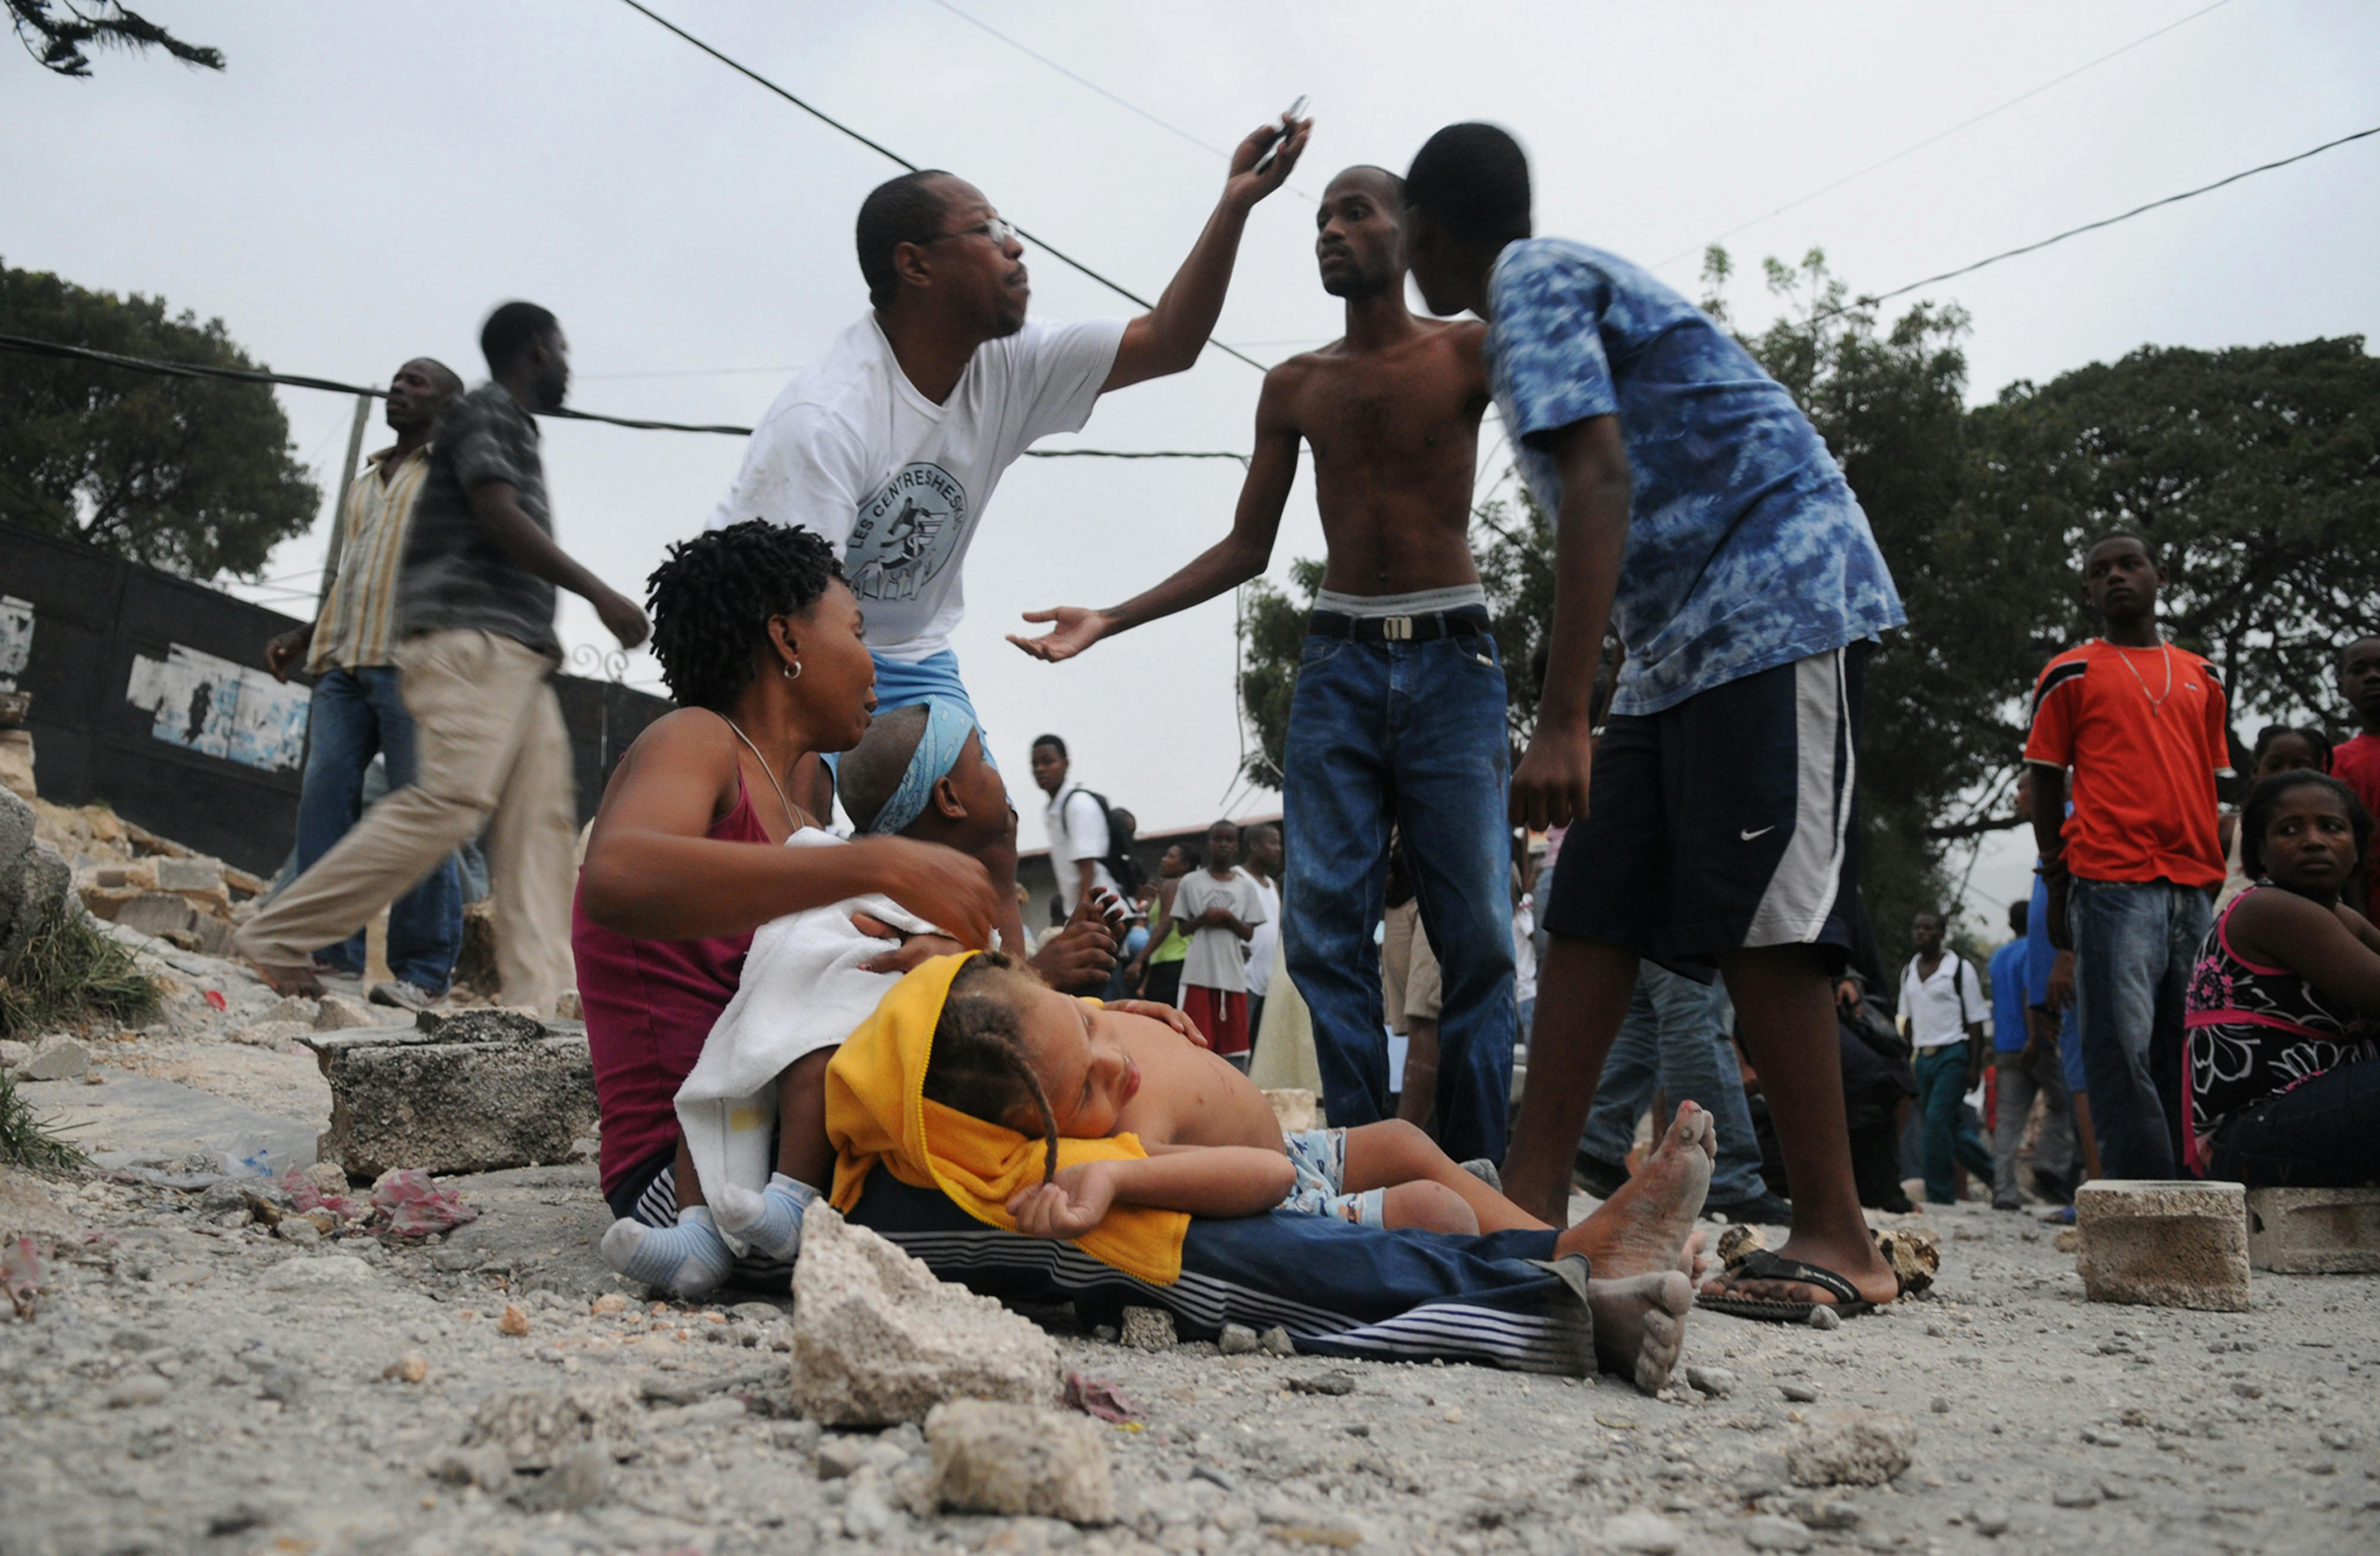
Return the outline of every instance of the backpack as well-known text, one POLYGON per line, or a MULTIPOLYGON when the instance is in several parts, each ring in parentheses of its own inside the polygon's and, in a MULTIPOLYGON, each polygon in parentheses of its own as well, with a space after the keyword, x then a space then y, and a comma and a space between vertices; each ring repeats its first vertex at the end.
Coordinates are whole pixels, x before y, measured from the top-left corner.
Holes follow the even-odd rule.
POLYGON ((1133 830, 1120 823, 1118 810, 1101 795, 1077 784, 1074 791, 1092 798, 1101 808, 1108 833, 1109 851, 1099 861, 1114 881, 1119 893, 1128 906, 1148 878, 1135 853, 1133 830))

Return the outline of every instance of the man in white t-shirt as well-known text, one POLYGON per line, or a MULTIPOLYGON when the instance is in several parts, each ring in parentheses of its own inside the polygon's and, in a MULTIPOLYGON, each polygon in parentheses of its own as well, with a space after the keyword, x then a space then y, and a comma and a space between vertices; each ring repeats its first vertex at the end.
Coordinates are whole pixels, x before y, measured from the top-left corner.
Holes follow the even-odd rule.
POLYGON ((1249 996, 1249 1033, 1252 1048, 1261 1038, 1264 1005, 1281 939, 1281 906, 1279 882, 1284 857, 1282 833, 1277 823, 1263 822, 1245 828, 1243 839, 1244 871, 1255 883, 1265 906, 1266 918, 1256 926, 1248 946, 1246 979, 1249 996))
POLYGON ((1045 810, 1045 823, 1050 841, 1050 861, 1066 915, 1071 918, 1084 892, 1103 888, 1113 893, 1118 888, 1106 861, 1111 846, 1106 809, 1099 797, 1069 780, 1070 762, 1064 740, 1052 733, 1036 737, 1029 757, 1036 784, 1050 796, 1045 810))
POLYGON ((1988 1182, 1995 1172, 1995 1159, 1963 1112, 1964 1098, 1978 1081, 1990 1027, 1992 1006, 1973 966, 1944 947, 1945 923, 1941 914, 1921 911, 1912 920, 1912 938, 1915 953, 1904 969, 1900 989, 1900 1010, 1912 1048, 1923 1123, 1924 1172, 1928 1200, 1938 1205, 1956 1203, 1954 1166, 1961 1166, 1988 1182))
MULTIPOLYGON (((812 529, 841 548, 844 573, 865 613, 867 639, 877 659, 879 708, 898 708, 935 695, 974 712, 948 639, 964 611, 961 574, 965 553, 1004 469, 1040 437, 1081 429, 1099 394, 1191 368, 1205 346, 1222 306, 1247 213, 1287 177, 1304 149, 1311 120, 1256 130, 1236 149, 1220 201, 1158 305, 1138 318, 1065 323, 1028 318, 1029 286, 1019 236, 975 186, 939 169, 906 174, 872 190, 858 213, 856 243, 872 309, 781 394, 755 430, 736 480, 710 521, 711 529, 756 517, 812 529), (1287 143, 1261 172, 1257 160, 1284 133, 1287 143)), ((1004 907, 1014 868, 1013 844, 1004 869, 987 856, 1004 907)), ((832 797, 814 769, 808 793, 821 807, 832 797)), ((1022 924, 1000 926, 1014 940, 1022 924)))

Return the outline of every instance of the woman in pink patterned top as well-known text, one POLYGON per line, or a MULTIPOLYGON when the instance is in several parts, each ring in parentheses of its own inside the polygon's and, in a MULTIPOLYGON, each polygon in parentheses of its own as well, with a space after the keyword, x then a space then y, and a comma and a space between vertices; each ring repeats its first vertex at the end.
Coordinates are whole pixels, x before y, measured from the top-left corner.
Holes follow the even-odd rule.
POLYGON ((2196 1173, 2258 1186, 2343 1186, 2380 1180, 2380 1069, 2373 1019, 2380 1016, 2380 930, 2338 898, 2370 845, 2373 820, 2344 784, 2314 771, 2297 771, 2266 778, 2252 792, 2240 823, 2242 865, 2255 884, 2235 899, 2205 937, 2188 990, 2185 1022, 2189 1069, 2184 1142, 2187 1162, 2196 1173))

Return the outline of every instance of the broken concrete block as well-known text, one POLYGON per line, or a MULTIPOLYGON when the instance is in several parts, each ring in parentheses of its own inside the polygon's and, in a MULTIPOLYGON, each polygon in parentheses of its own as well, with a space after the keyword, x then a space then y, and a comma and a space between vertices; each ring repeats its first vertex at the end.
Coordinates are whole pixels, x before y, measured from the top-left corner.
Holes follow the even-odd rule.
POLYGON ((936 1404, 956 1398, 1052 1405, 1059 1396, 1061 1371, 1055 1344, 1045 1331, 995 1301, 939 1280, 927 1267, 866 1228, 851 1225, 821 1201, 806 1212, 801 1257, 795 1265, 791 1397, 798 1414, 830 1427, 922 1422, 936 1404))
POLYGON ((442 1017, 424 1012, 414 1027, 361 1028, 329 1034, 305 1029, 289 1035, 313 1049, 333 1093, 331 1127, 320 1137, 318 1151, 357 1178, 374 1178, 391 1168, 419 1168, 438 1175, 572 1161, 577 1137, 592 1134, 599 1115, 584 1027, 546 1027, 508 1012, 477 1011, 442 1017))
POLYGON ((176 857, 165 855, 152 860, 157 890, 181 895, 203 909, 227 913, 231 903, 221 861, 206 857, 176 857))
POLYGON ((1177 1342, 1177 1332, 1172 1313, 1166 1309, 1127 1306, 1122 1312, 1121 1343, 1127 1347, 1153 1351, 1171 1349, 1177 1342))
POLYGON ((508 1009, 487 1007, 447 1011, 423 1011, 415 1015, 414 1029, 440 1043, 515 1041, 529 1041, 547 1036, 545 1024, 533 1015, 508 1009))
POLYGON ((1910 1464, 1917 1429, 1907 1416, 1888 1410, 1844 1410, 1824 1411, 1796 1428, 1787 1453, 1787 1471, 1794 1484, 1810 1487, 1835 1485, 1883 1485, 1901 1474, 1910 1464))
POLYGON ((142 933, 160 938, 192 930, 199 916, 197 909, 181 896, 166 893, 146 893, 121 904, 115 915, 115 922, 142 933))
POLYGON ((88 1051, 81 1043, 60 1036, 42 1045, 17 1073, 18 1078, 30 1081, 41 1081, 68 1079, 83 1075, 89 1068, 90 1059, 88 1051))
POLYGON ((2247 1222, 2244 1187, 2237 1183, 2144 1180, 2100 1180, 2082 1185, 2076 1198, 2077 1228, 2082 1236, 2077 1266, 2089 1300, 2223 1311, 2245 1311, 2250 1307, 2247 1222))
POLYGON ((2277 1272, 2301 1273, 2380 1272, 2380 1188, 2257 1188, 2245 1193, 2250 1263, 2253 1268, 2277 1272))
POLYGON ((363 1002, 343 995, 326 994, 320 1000, 312 1023, 317 1030, 330 1032, 396 1025, 394 1020, 383 1020, 381 1015, 363 1002))
POLYGON ((933 1496, 940 1506, 962 1512, 1056 1518, 1078 1524, 1107 1524, 1115 1517, 1115 1495, 1108 1447, 1099 1426, 1083 1415, 967 1399, 937 1405, 924 1425, 933 1467, 933 1496))

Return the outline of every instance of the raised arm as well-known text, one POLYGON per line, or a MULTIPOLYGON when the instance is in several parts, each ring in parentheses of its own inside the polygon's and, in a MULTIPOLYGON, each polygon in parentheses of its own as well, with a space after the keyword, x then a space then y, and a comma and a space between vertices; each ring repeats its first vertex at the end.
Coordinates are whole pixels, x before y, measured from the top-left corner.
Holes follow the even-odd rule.
POLYGON ((1566 823, 1586 812, 1591 758, 1590 704, 1593 687, 1616 588, 1630 518, 1632 476, 1617 416, 1600 414, 1555 429, 1538 440, 1559 470, 1561 498, 1556 522, 1555 595, 1548 672, 1535 735, 1511 782, 1511 818, 1536 830, 1566 823))
POLYGON ((1185 371, 1195 364, 1210 336, 1224 301, 1246 217, 1253 207, 1284 182, 1304 151, 1313 120, 1292 121, 1287 146, 1261 173, 1255 170, 1257 160, 1280 133, 1274 125, 1262 126, 1244 140, 1233 154, 1224 193, 1189 254, 1150 312, 1129 322, 1101 393, 1185 371))
POLYGON ((1030 655, 1055 663, 1079 654, 1105 637, 1202 603, 1258 576, 1267 565, 1297 468, 1300 434, 1290 409, 1294 366, 1285 364, 1268 372, 1259 398, 1255 445, 1230 533, 1165 580, 1123 603, 1102 610, 1068 606, 1025 613, 1025 622, 1055 624, 1051 632, 1037 638, 1010 634, 1008 640, 1030 655))
POLYGON ((483 535, 514 564, 559 588, 582 596, 593 605, 606 628, 627 649, 642 644, 650 630, 644 613, 634 602, 613 590, 569 555, 519 507, 516 488, 508 480, 490 480, 474 486, 468 494, 473 513, 483 535))
POLYGON ((579 879, 580 903, 593 922, 625 935, 663 941, 739 934, 778 917, 879 891, 972 948, 986 945, 998 901, 982 865, 956 850, 901 838, 869 838, 833 847, 768 847, 705 836, 737 777, 734 737, 716 715, 691 710, 671 713, 650 728, 624 755, 593 826, 579 879))

